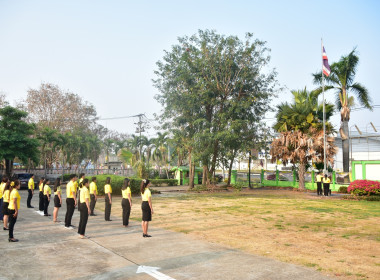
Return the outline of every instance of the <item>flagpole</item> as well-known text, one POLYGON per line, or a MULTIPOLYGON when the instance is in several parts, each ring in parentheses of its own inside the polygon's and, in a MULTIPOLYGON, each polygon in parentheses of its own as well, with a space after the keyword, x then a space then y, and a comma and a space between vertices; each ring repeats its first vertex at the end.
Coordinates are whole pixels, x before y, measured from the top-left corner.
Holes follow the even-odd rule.
POLYGON ((325 105, 324 88, 324 82, 323 65, 323 41, 321 37, 321 45, 322 63, 322 84, 323 102, 323 133, 324 155, 324 169, 323 173, 326 174, 326 132, 325 121, 326 123, 325 116, 325 105))

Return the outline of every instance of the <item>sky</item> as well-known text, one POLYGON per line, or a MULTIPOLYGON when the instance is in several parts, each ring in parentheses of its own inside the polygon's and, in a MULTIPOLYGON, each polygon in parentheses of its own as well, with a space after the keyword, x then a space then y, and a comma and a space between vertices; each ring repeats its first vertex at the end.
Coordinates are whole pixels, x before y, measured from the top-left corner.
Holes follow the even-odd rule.
MULTIPOLYGON (((200 29, 211 29, 225 35, 235 35, 243 39, 247 32, 253 33, 255 37, 266 42, 271 51, 270 66, 278 72, 278 82, 286 89, 273 100, 273 105, 283 101, 291 101, 290 90, 314 88, 311 74, 321 70, 321 37, 324 43, 330 64, 357 47, 360 59, 356 80, 366 86, 375 105, 380 105, 380 96, 377 85, 379 74, 380 53, 378 49, 380 42, 380 1, 363 0, 359 1, 279 1, 245 1, 241 0, 227 1, 198 1, 167 1, 64 0, 0 0, 0 91, 12 105, 25 99, 29 88, 37 89, 42 82, 56 83, 60 88, 76 93, 96 107, 99 117, 106 118, 129 116, 144 113, 150 120, 161 109, 154 97, 159 91, 153 86, 154 72, 157 68, 156 64, 173 45, 177 44, 177 37, 194 35, 200 29)), ((369 123, 373 122, 380 132, 380 107, 372 111, 364 110, 353 111, 351 115, 350 128, 356 124, 362 131, 371 130, 369 123)), ((99 120, 101 124, 111 129, 130 134, 135 132, 137 118, 125 118, 116 120, 99 120)), ((339 129, 340 117, 337 112, 332 119, 334 126, 339 129)), ((270 126, 273 122, 273 113, 268 113, 265 120, 270 126)), ((334 102, 334 94, 326 92, 326 100, 334 102)), ((150 130, 147 136, 153 136, 154 132, 150 130)))

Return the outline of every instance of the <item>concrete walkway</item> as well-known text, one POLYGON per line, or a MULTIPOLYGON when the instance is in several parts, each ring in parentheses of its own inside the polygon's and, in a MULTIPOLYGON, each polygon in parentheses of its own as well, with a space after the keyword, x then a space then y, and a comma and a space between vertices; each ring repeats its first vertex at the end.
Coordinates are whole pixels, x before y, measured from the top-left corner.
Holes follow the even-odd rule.
MULTIPOLYGON (((140 222, 132 222, 128 228, 122 228, 120 217, 112 217, 113 222, 105 222, 102 213, 95 217, 89 217, 86 233, 91 238, 82 240, 78 238, 76 230, 65 229, 63 224, 54 224, 51 217, 43 217, 33 209, 26 208, 27 191, 19 191, 22 197, 20 214, 15 227, 15 237, 21 241, 17 243, 8 243, 8 231, 1 231, 0 242, 0 261, 2 265, 0 269, 0 279, 167 279, 293 279, 329 279, 310 269, 249 254, 194 239, 184 234, 168 231, 157 227, 160 221, 154 221, 149 233, 154 236, 150 238, 142 238, 140 222)), ((59 219, 63 221, 65 213, 65 202, 59 213, 59 219)), ((74 211, 73 224, 77 225, 79 221, 78 211, 74 211)), ((32 199, 32 205, 38 206, 38 195, 32 199)), ((49 214, 53 212, 53 202, 49 207, 49 214)))

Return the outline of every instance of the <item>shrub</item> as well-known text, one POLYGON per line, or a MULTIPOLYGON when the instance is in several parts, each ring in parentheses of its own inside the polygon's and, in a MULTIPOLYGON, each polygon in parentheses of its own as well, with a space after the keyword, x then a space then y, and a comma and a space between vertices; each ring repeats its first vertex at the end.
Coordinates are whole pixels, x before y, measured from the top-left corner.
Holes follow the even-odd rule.
POLYGON ((351 183, 347 189, 347 191, 351 193, 352 194, 361 196, 362 195, 380 195, 380 182, 376 181, 364 180, 356 180, 351 183))
POLYGON ((338 191, 338 193, 348 193, 347 189, 349 188, 347 187, 341 186, 338 191))

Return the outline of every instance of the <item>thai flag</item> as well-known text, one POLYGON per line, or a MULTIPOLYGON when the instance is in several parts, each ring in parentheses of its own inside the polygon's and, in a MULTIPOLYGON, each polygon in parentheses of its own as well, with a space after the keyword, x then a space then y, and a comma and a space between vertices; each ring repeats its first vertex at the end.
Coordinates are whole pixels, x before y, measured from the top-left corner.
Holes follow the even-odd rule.
POLYGON ((323 50, 322 59, 323 57, 323 64, 322 71, 323 69, 323 74, 327 77, 329 76, 331 71, 328 61, 327 54, 326 54, 324 46, 322 46, 323 50))

